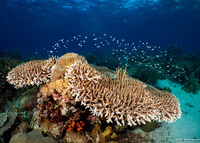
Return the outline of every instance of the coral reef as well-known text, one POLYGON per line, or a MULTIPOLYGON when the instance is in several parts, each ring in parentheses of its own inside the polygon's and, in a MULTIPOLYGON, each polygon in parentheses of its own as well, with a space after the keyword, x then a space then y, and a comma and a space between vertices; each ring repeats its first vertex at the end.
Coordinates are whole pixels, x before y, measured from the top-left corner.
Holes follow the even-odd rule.
POLYGON ((195 73, 195 77, 199 79, 200 81, 200 66, 196 68, 194 72, 195 73))
POLYGON ((167 54, 171 56, 176 57, 178 55, 182 54, 182 49, 178 46, 180 45, 175 45, 177 44, 170 46, 167 50, 167 54))
POLYGON ((187 92, 191 92, 195 94, 200 88, 199 80, 196 78, 195 79, 195 75, 194 72, 190 74, 187 81, 184 82, 183 89, 187 92))
POLYGON ((170 79, 179 83, 183 85, 183 89, 187 92, 189 92, 196 93, 199 89, 200 91, 200 84, 199 86, 200 80, 198 77, 198 68, 200 60, 193 61, 193 60, 186 58, 183 60, 177 59, 176 64, 175 66, 170 66, 172 67, 165 69, 169 72, 166 74, 168 74, 170 79))
POLYGON ((107 77, 91 67, 86 61, 82 60, 78 60, 75 64, 67 67, 65 75, 65 80, 67 80, 69 85, 69 89, 76 102, 80 101, 82 105, 87 106, 93 114, 98 116, 105 117, 108 123, 115 121, 119 125, 124 125, 127 123, 131 126, 143 123, 145 125, 145 121, 149 121, 154 120, 172 122, 179 118, 181 114, 178 99, 171 94, 167 92, 160 91, 139 81, 135 79, 129 78, 126 74, 126 72, 118 70, 116 74, 116 79, 111 79, 107 77))
POLYGON ((39 85, 43 83, 46 83, 50 81, 51 73, 51 69, 54 64, 55 64, 57 58, 53 57, 46 60, 38 60, 32 61, 25 63, 21 64, 15 68, 13 69, 8 73, 7 80, 9 83, 14 85, 15 87, 16 88, 20 88, 29 85, 39 85))
POLYGON ((162 79, 162 75, 160 71, 159 70, 154 68, 147 64, 140 64, 142 65, 137 65, 134 67, 128 69, 128 73, 129 72, 131 77, 138 79, 146 83, 151 85, 155 84, 157 80, 162 79))
POLYGON ((106 67, 102 66, 92 66, 91 64, 91 67, 97 70, 103 74, 111 78, 116 78, 115 73, 114 75, 114 71, 111 70, 106 67))
POLYGON ((84 56, 88 62, 89 63, 96 66, 103 66, 108 67, 112 70, 115 70, 120 64, 120 62, 114 58, 107 55, 108 56, 102 55, 89 53, 89 54, 84 55, 84 56))
POLYGON ((59 79, 63 79, 66 68, 68 65, 72 64, 80 58, 77 54, 71 53, 67 53, 69 54, 66 54, 61 57, 57 60, 55 65, 52 68, 52 73, 51 80, 52 82, 57 80, 59 79))
MULTIPOLYGON (((29 62, 19 66, 11 71, 9 74, 8 79, 17 88, 25 86, 29 84, 37 83, 38 84, 45 83, 44 85, 40 85, 39 92, 37 95, 37 112, 33 112, 33 117, 31 121, 31 129, 40 129, 45 133, 51 133, 55 139, 59 139, 65 136, 65 140, 69 142, 73 142, 74 138, 70 137, 71 135, 83 136, 87 136, 87 139, 83 138, 83 140, 87 140, 95 142, 116 142, 118 137, 115 131, 119 130, 112 128, 116 125, 127 127, 127 125, 132 126, 144 124, 147 122, 156 121, 174 122, 178 118, 180 118, 181 114, 179 102, 177 98, 171 94, 165 91, 161 91, 136 79, 129 77, 126 70, 119 69, 115 72, 105 67, 90 66, 84 58, 74 53, 69 53, 62 56, 58 59, 49 59, 52 61, 47 64, 49 60, 43 61, 33 61, 33 63, 29 62), (41 68, 41 63, 44 65, 51 65, 45 69, 47 77, 40 82, 35 82, 34 80, 43 76, 40 72, 45 70, 41 68), (19 75, 16 71, 33 71, 33 74, 25 74, 25 76, 21 74, 19 78, 14 78, 19 75), (24 77, 27 77, 22 81, 17 81, 24 77), (105 123, 107 128, 101 128, 105 123), (37 67, 38 71, 32 68, 37 67)), ((23 102, 26 101, 29 97, 24 96, 25 99, 21 98, 20 106, 27 109, 27 105, 23 102)))

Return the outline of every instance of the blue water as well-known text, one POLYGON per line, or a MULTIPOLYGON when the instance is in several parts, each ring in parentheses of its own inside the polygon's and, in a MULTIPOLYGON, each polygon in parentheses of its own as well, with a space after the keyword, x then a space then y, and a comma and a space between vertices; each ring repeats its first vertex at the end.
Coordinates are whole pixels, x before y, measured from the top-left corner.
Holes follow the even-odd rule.
MULTIPOLYGON (((16 49, 21 53, 24 58, 32 56, 37 52, 38 56, 44 57, 48 54, 44 49, 50 49, 60 38, 69 39, 76 35, 81 34, 90 35, 94 33, 102 35, 105 33, 119 39, 124 39, 129 42, 143 41, 147 41, 153 45, 157 45, 164 49, 166 49, 173 44, 179 45, 185 52, 200 53, 200 47, 199 49, 200 42, 199 38, 200 32, 200 2, 196 0, 192 0, 186 1, 182 0, 178 1, 174 0, 119 0, 112 1, 106 0, 97 0, 93 1, 85 0, 66 0, 68 1, 60 0, 61 1, 55 0, 0 0, 0 50, 2 51, 16 49)), ((93 46, 86 50, 95 51, 93 46)), ((83 52, 87 48, 82 48, 83 52)))

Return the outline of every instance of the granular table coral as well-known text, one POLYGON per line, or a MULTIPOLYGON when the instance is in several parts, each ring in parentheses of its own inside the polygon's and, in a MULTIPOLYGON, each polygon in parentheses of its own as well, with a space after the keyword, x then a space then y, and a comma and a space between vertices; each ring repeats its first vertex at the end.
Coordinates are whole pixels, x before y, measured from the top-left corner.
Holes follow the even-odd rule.
POLYGON ((125 71, 119 69, 116 73, 116 78, 114 79, 106 76, 93 68, 88 64, 86 60, 81 59, 67 67, 65 75, 65 79, 67 80, 69 85, 69 89, 76 102, 81 102, 81 104, 90 109, 93 114, 98 116, 105 117, 108 123, 115 121, 120 126, 127 124, 131 126, 143 123, 153 121, 160 121, 173 122, 181 116, 180 105, 178 99, 173 95, 167 92, 161 91, 138 80, 128 77, 125 71))

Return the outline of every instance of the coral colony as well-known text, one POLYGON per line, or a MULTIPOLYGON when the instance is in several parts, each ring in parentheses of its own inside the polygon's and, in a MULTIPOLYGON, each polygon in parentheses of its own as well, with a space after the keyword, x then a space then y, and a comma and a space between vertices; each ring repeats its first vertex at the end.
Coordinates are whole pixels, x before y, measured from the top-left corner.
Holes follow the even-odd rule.
MULTIPOLYGON (((135 126, 154 121, 174 122, 181 117, 180 105, 178 99, 173 95, 166 91, 161 91, 145 83, 133 78, 129 77, 126 70, 118 69, 114 72, 105 67, 91 66, 84 57, 74 53, 68 53, 58 58, 53 57, 46 60, 37 60, 28 62, 20 65, 10 71, 7 77, 7 81, 12 84, 17 88, 19 88, 31 85, 40 85, 39 93, 37 95, 37 115, 33 126, 34 130, 40 128, 43 132, 52 134, 56 138, 63 138, 67 141, 71 139, 75 142, 86 142, 90 141, 95 142, 117 142, 117 132, 119 131, 119 127, 135 126)), ((113 37, 111 37, 112 41, 120 42, 113 37)), ((72 38, 71 40, 75 40, 81 36, 72 38)), ((96 45, 97 47, 105 44, 100 42, 100 45, 96 45)), ((85 42, 82 38, 82 42, 79 46, 85 42)), ((85 36, 84 39, 88 39, 85 36)), ((60 42, 64 42, 61 39, 60 42)), ((108 40, 106 44, 110 42, 108 40)), ((117 52, 115 49, 113 52, 117 52)))

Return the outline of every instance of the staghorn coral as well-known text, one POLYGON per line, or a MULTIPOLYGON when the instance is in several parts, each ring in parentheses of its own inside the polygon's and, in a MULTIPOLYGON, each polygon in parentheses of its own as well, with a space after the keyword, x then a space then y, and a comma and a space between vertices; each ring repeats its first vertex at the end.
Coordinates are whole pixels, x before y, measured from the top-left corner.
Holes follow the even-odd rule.
POLYGON ((93 114, 98 116, 105 117, 108 123, 115 121, 120 126, 127 124, 131 126, 143 123, 153 121, 161 121, 172 122, 179 118, 180 118, 181 113, 178 99, 174 96, 168 92, 160 91, 137 80, 132 78, 129 78, 125 71, 118 70, 116 74, 117 79, 112 79, 102 74, 98 71, 91 67, 85 60, 81 59, 67 67, 65 75, 65 80, 67 80, 69 85, 69 89, 76 102, 82 102, 80 103, 90 109, 93 114))
POLYGON ((31 61, 21 64, 13 69, 8 73, 7 80, 9 83, 14 85, 15 87, 16 88, 20 88, 29 85, 39 85, 43 83, 46 83, 50 81, 51 73, 51 69, 54 64, 55 64, 56 60, 57 59, 53 57, 46 60, 37 60, 31 61))

